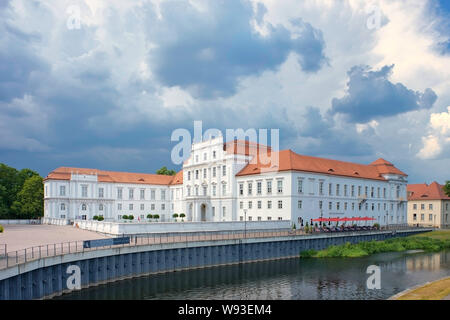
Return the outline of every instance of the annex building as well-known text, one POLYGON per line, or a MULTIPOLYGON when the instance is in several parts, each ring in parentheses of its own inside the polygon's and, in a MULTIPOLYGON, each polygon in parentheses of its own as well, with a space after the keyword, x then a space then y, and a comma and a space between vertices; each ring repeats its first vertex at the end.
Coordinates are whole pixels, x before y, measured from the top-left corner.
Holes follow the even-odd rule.
POLYGON ((90 220, 96 215, 105 217, 105 221, 121 221, 123 215, 134 215, 136 222, 145 221, 148 214, 158 214, 161 221, 173 221, 173 213, 186 214, 185 221, 244 221, 289 220, 299 226, 319 217, 371 217, 381 224, 407 224, 407 175, 386 160, 379 159, 369 164, 361 164, 301 155, 291 150, 273 151, 268 147, 253 142, 237 140, 225 143, 222 136, 193 144, 191 154, 183 164, 183 168, 174 176, 139 173, 117 172, 94 169, 60 167, 49 173, 44 182, 44 217, 73 220, 77 219, 90 220))

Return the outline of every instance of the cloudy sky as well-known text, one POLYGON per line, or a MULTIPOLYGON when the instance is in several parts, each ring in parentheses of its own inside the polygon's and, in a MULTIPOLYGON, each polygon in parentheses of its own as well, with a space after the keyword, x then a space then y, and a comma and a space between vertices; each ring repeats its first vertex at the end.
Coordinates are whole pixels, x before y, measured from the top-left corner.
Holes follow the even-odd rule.
POLYGON ((378 1, 340 0, 185 0, 109 0, 0 0, 0 162, 19 168, 28 167, 45 175, 59 165, 151 173, 163 165, 175 169, 180 167, 171 163, 170 153, 176 143, 170 141, 172 131, 177 128, 193 130, 193 120, 203 120, 203 128, 280 128, 280 147, 305 154, 368 164, 381 156, 409 174, 409 182, 444 182, 450 175, 450 6, 447 0, 382 0, 378 1))

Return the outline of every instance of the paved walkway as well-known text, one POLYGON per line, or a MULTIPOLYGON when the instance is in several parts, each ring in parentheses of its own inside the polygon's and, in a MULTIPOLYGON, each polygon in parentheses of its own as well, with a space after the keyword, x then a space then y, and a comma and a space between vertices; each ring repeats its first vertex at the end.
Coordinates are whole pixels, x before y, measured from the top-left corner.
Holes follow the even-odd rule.
POLYGON ((4 225, 4 232, 0 234, 0 251, 3 250, 3 245, 6 244, 8 252, 19 250, 36 246, 73 241, 99 239, 108 238, 107 236, 96 233, 96 232, 78 229, 71 226, 39 225, 8 225, 4 225))

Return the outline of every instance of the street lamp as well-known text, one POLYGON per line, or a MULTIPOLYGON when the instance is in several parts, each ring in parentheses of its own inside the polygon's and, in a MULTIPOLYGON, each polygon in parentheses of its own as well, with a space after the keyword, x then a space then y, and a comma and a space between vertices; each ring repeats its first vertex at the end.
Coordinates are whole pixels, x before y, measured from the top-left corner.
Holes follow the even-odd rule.
POLYGON ((323 225, 323 221, 322 223, 323 215, 323 211, 321 208, 321 213, 320 217, 321 219, 320 224, 322 228, 323 225))
POLYGON ((388 215, 390 214, 387 212, 386 213, 386 229, 388 229, 388 225, 389 217, 388 215))

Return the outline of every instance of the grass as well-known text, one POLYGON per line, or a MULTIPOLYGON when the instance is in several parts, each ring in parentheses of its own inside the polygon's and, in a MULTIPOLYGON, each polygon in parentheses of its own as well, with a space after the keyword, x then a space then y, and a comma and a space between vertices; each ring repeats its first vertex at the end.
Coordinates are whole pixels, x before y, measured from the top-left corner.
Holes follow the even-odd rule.
POLYGON ((300 253, 300 257, 305 258, 338 258, 345 257, 352 258, 368 256, 372 254, 387 252, 400 252, 410 250, 422 250, 428 252, 435 252, 450 248, 450 231, 436 231, 422 235, 418 235, 407 237, 390 239, 382 241, 371 241, 361 242, 356 244, 346 243, 342 245, 335 246, 331 246, 326 249, 318 251, 312 250, 304 251, 300 253))
POLYGON ((397 300, 441 300, 450 294, 450 277, 445 279, 439 280, 425 285, 416 289, 409 291, 397 298, 397 300))

